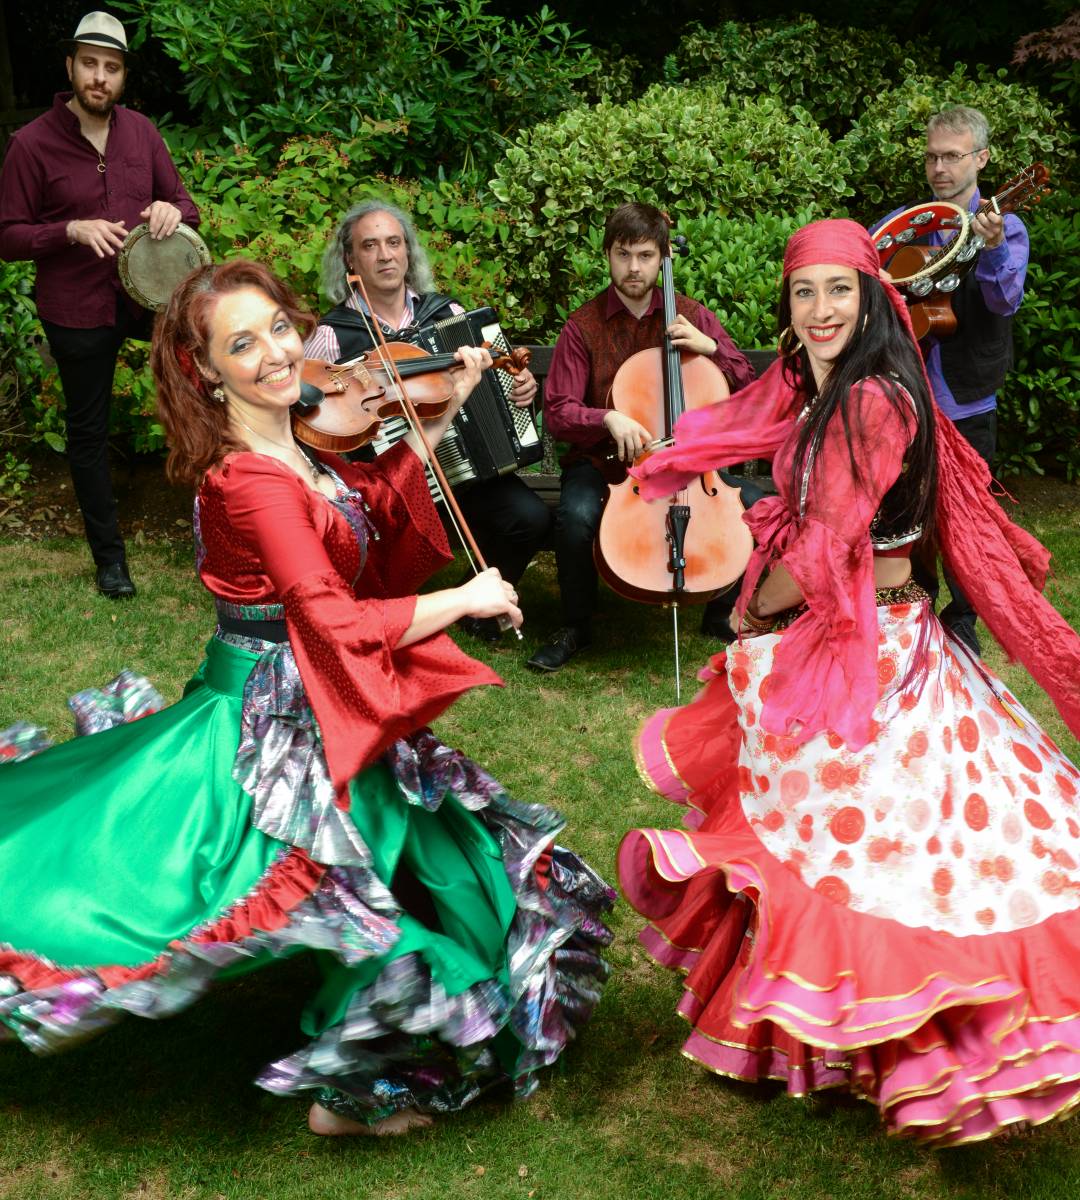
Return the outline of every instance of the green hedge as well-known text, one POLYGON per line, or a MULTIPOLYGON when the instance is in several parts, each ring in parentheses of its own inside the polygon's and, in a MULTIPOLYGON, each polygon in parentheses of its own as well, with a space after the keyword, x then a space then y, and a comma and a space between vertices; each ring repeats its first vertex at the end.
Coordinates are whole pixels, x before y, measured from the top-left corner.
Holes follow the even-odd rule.
POLYGON ((1026 218, 1032 250, 1023 303, 1015 321, 1016 362, 999 397, 999 472, 1009 474, 1030 469, 1040 473, 1046 468, 1071 480, 1080 479, 1080 273, 1080 215, 1074 198, 1058 192, 1026 218))
POLYGON ((475 166, 489 167, 504 140, 524 125, 552 116, 580 100, 579 89, 620 89, 623 73, 602 62, 586 43, 544 6, 517 20, 487 11, 487 0, 349 0, 348 4, 313 0, 187 0, 115 0, 121 11, 134 17, 135 46, 147 41, 179 66, 183 92, 197 120, 211 130, 232 128, 234 140, 282 142, 290 138, 324 132, 345 143, 368 127, 380 169, 428 175, 475 166))
POLYGON ((846 156, 801 108, 790 109, 770 97, 729 102, 715 83, 691 88, 652 87, 642 99, 623 106, 603 102, 590 109, 573 109, 556 120, 523 132, 499 164, 490 186, 508 221, 505 257, 512 265, 513 305, 523 311, 536 329, 551 334, 567 304, 592 279, 593 245, 584 257, 581 248, 613 207, 632 198, 660 205, 677 221, 709 214, 751 220, 758 214, 792 212, 799 207, 811 215, 834 211, 852 195, 846 156))
POLYGON ((714 82, 726 96, 770 96, 789 108, 798 104, 834 137, 844 134, 863 105, 888 91, 933 60, 936 49, 925 39, 900 43, 885 31, 826 27, 807 14, 746 24, 730 21, 713 28, 691 26, 666 64, 666 73, 671 81, 714 82))
MULTIPOLYGON (((600 242, 604 215, 618 203, 639 198, 664 207, 691 241, 691 255, 677 266, 677 286, 715 308, 739 345, 760 348, 774 343, 776 290, 784 242, 793 228, 822 215, 851 215, 866 222, 927 192, 921 161, 925 122, 930 113, 952 101, 973 104, 985 111, 995 132, 988 182, 996 184, 1036 158, 1048 163, 1058 193, 1029 220, 1033 246, 1028 295, 1016 324, 1017 361, 1001 399, 1002 470, 1050 468, 1071 478, 1080 474, 1080 420, 1076 398, 1080 366, 1080 298, 1074 265, 1080 248, 1080 217, 1069 179, 1076 139, 1061 110, 1003 73, 957 67, 943 78, 908 70, 907 46, 879 47, 876 35, 852 35, 877 65, 866 74, 880 90, 871 92, 846 59, 836 71, 802 70, 812 52, 840 57, 846 34, 803 22, 791 30, 761 25, 759 42, 735 25, 685 39, 673 69, 701 76, 691 87, 655 86, 635 101, 578 106, 520 133, 501 157, 487 191, 453 180, 422 184, 377 173, 385 127, 375 120, 359 121, 348 139, 300 135, 280 146, 264 137, 208 148, 202 133, 173 128, 166 137, 204 217, 202 232, 216 260, 246 254, 268 261, 318 312, 318 268, 323 247, 337 215, 358 199, 378 194, 414 211, 440 285, 470 306, 492 302, 508 331, 528 340, 551 341, 568 312, 607 282, 600 242), (849 119, 841 135, 823 114, 846 106, 849 119), (726 52, 733 58, 727 80, 718 71, 726 52)), ((37 356, 28 264, 0 265, 0 419, 11 447, 12 412, 20 407, 26 425, 17 433, 61 448, 63 437, 59 390, 37 356)), ((143 346, 127 344, 117 374, 116 437, 140 451, 161 445, 143 346)))

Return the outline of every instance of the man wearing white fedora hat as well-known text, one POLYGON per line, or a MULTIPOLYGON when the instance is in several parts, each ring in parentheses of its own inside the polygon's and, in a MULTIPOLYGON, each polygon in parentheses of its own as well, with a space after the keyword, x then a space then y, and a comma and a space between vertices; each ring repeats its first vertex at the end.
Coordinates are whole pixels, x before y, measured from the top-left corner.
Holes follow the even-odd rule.
POLYGON ((32 259, 36 264, 37 309, 59 372, 66 403, 67 447, 73 484, 97 570, 97 586, 104 595, 116 599, 134 595, 118 523, 109 467, 107 443, 113 376, 120 347, 127 337, 149 338, 151 316, 126 295, 119 281, 116 255, 129 231, 142 220, 148 223, 152 239, 170 236, 181 221, 197 226, 199 215, 157 130, 145 116, 118 105, 125 84, 128 50, 123 24, 105 12, 84 15, 67 47, 66 69, 73 91, 56 94, 52 108, 12 135, 0 177, 0 259, 32 259))

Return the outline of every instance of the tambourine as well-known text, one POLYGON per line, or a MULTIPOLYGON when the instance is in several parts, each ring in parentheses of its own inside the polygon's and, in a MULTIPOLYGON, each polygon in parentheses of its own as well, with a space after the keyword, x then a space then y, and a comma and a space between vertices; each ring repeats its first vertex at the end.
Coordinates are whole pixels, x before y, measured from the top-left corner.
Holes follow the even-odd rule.
POLYGON ((972 231, 970 213, 947 201, 936 200, 914 206, 899 213, 880 227, 875 236, 875 243, 881 266, 888 271, 895 286, 905 290, 914 298, 925 298, 934 290, 950 292, 958 286, 965 270, 983 246, 983 240, 972 231), (929 234, 946 232, 955 229, 955 236, 938 248, 911 244, 929 234))
POLYGON ((118 254, 118 273, 124 288, 135 301, 147 309, 162 311, 177 286, 194 268, 211 264, 211 256, 203 240, 193 229, 181 223, 170 237, 157 240, 151 238, 149 224, 143 223, 131 230, 125 238, 118 254))

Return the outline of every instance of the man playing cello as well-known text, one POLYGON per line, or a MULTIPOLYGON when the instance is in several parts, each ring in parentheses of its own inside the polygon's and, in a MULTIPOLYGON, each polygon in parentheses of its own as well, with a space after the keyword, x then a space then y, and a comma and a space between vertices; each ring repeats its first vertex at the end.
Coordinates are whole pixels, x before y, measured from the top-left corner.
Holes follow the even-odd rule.
MULTIPOLYGON (((653 436, 641 423, 605 405, 618 368, 638 351, 660 346, 663 338, 662 299, 656 283, 670 243, 666 217, 651 204, 627 203, 614 210, 606 221, 603 248, 607 256, 611 282, 605 290, 570 315, 557 341, 545 387, 544 406, 546 427, 551 436, 571 445, 561 461, 561 489, 555 524, 556 559, 564 625, 528 661, 528 667, 545 672, 557 671, 592 640, 591 622, 597 599, 598 579, 592 550, 608 486, 589 456, 610 440, 615 443, 621 462, 633 462, 653 436)), ((676 320, 666 329, 678 349, 708 356, 723 372, 732 393, 753 380, 753 370, 714 315, 700 303, 678 294, 676 320)))

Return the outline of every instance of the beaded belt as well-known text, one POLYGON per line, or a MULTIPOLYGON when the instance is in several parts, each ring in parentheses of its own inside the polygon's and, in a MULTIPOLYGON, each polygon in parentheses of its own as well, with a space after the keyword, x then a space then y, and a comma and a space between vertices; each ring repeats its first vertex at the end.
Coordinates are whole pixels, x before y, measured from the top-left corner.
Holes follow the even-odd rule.
MULTIPOLYGON (((910 579, 903 585, 875 589, 875 602, 876 606, 918 603, 931 600, 929 594, 914 579, 910 579)), ((795 607, 783 610, 776 614, 770 632, 778 632, 788 627, 807 610, 807 604, 801 604, 795 607)))
POLYGON ((241 605, 218 599, 215 603, 219 630, 226 633, 277 643, 287 641, 287 632, 283 605, 279 603, 241 605))

